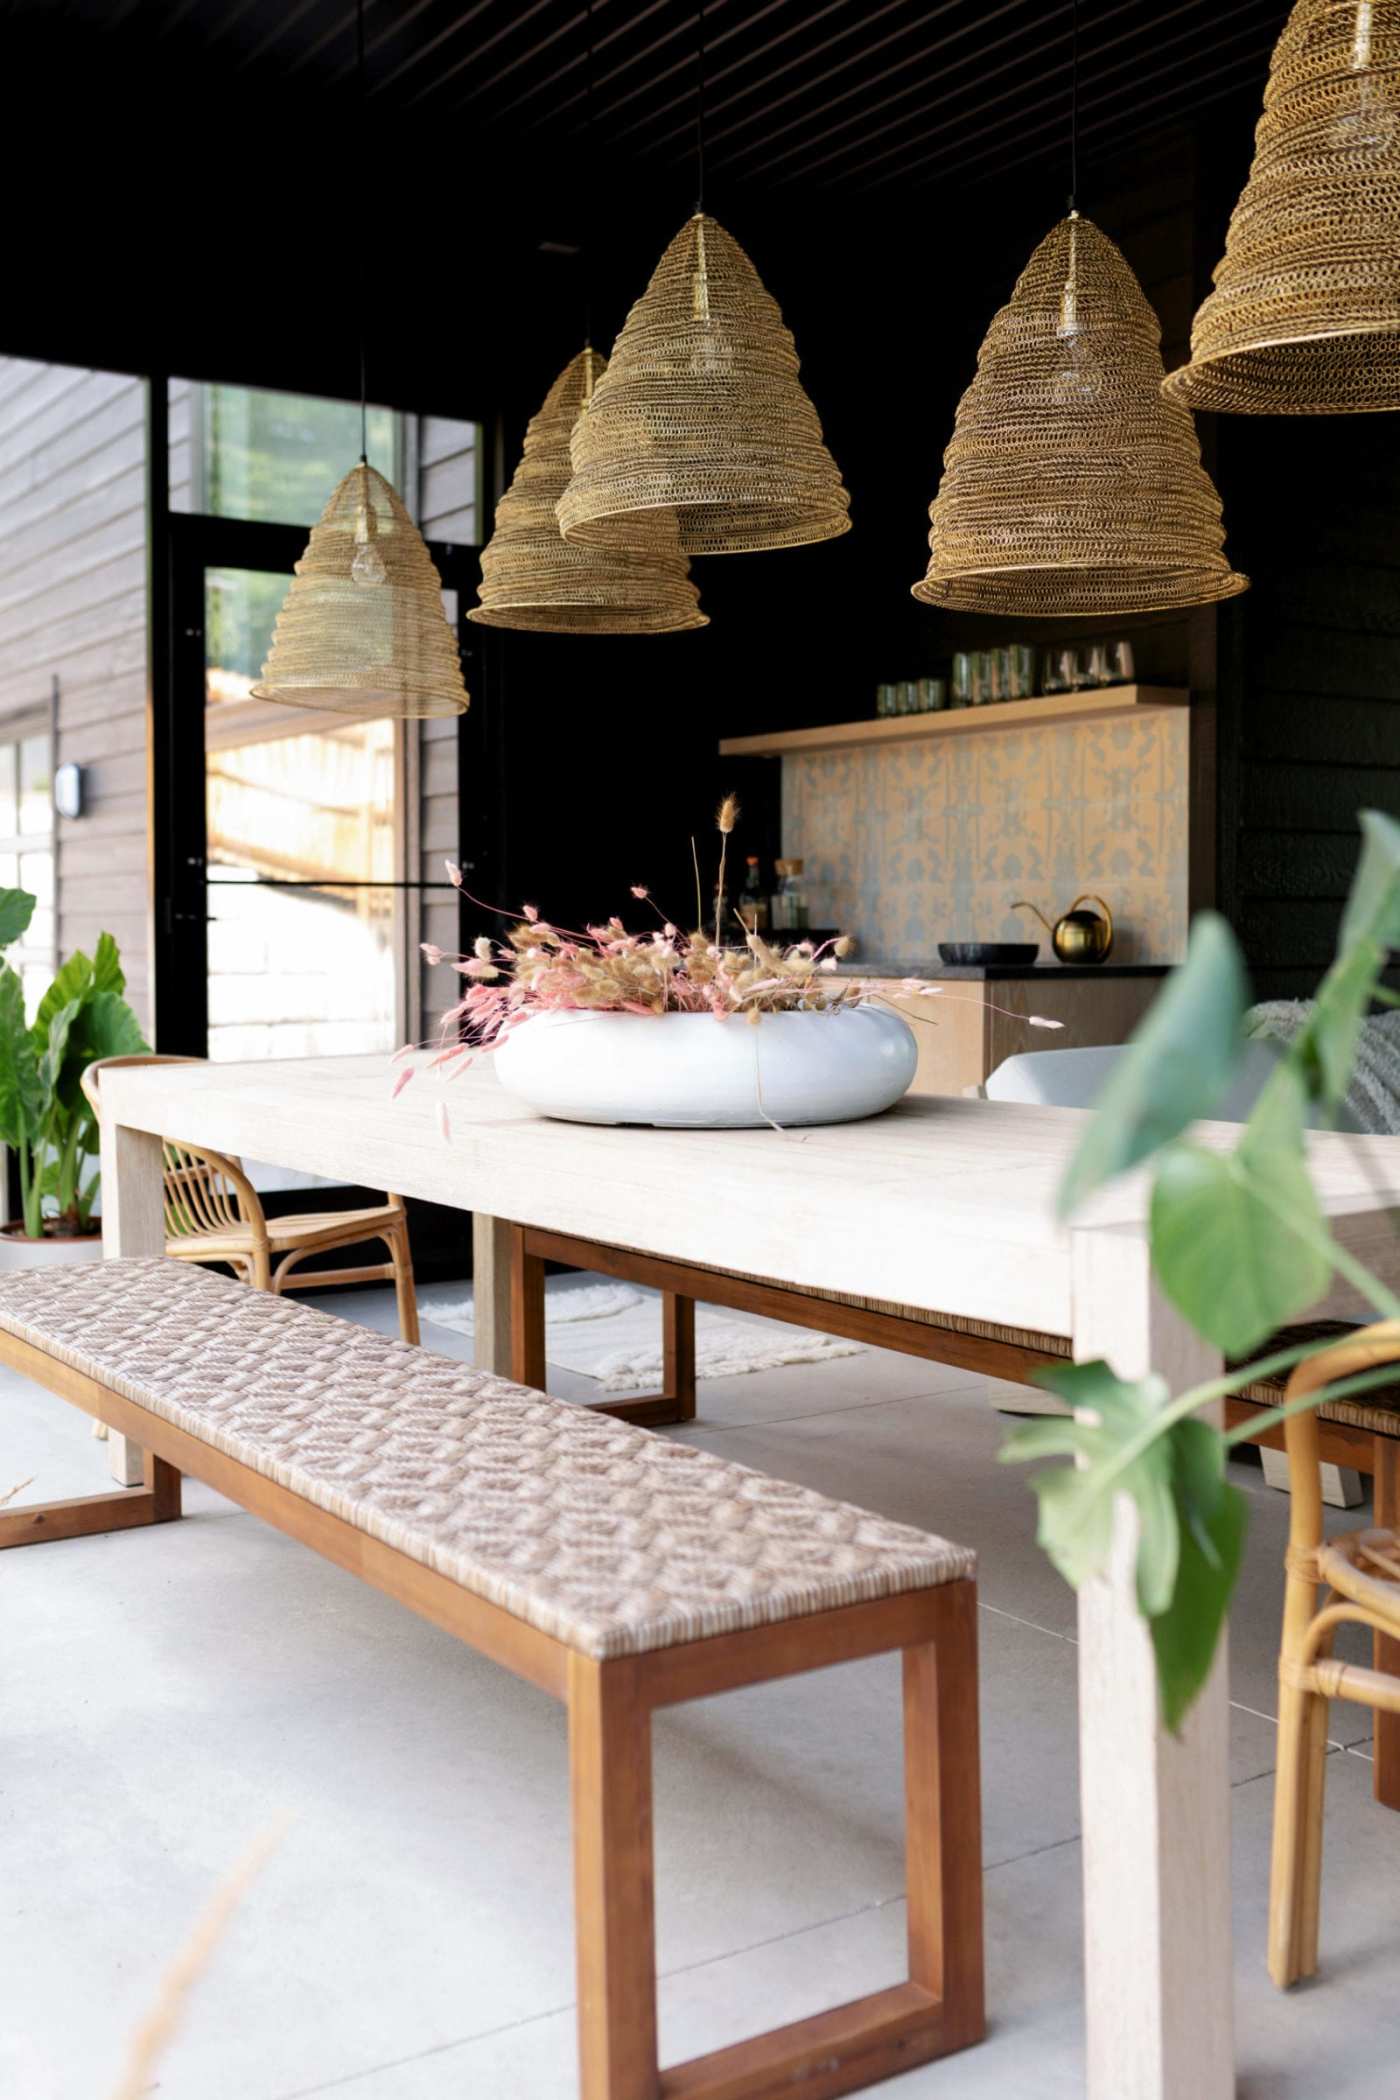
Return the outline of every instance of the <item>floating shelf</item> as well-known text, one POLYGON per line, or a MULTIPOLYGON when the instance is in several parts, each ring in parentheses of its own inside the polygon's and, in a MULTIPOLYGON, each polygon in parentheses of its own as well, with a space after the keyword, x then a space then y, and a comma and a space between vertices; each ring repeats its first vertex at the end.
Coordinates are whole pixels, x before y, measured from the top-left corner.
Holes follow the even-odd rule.
POLYGON ((738 757, 773 756, 916 742, 944 736, 997 733, 1025 727, 1128 718, 1188 705, 1190 693, 1185 689, 1130 684, 984 705, 759 735, 724 738, 720 744, 720 755, 738 757))

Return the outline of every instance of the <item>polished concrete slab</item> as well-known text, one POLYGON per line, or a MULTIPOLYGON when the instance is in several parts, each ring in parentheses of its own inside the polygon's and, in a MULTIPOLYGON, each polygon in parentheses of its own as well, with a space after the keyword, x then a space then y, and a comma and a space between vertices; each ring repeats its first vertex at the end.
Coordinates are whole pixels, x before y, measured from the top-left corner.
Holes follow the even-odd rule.
MULTIPOLYGON (((0 2093, 30 2100, 89 2100, 114 2088, 126 2045, 209 1896, 261 1831, 277 1830, 276 1848, 201 1975, 159 2076, 160 2100, 290 2100, 335 2092, 353 2100, 564 2100, 575 2089, 565 1731, 559 1708, 195 1484, 181 1527, 49 1546, 0 1560, 0 1819, 0 2093)), ((971 1541, 980 1551, 990 2035, 983 2047, 884 2087, 912 2100, 1068 2099, 1082 2091, 1074 1602, 1034 1544, 1034 1506, 1019 1473, 993 1463, 1005 1425, 964 1375, 875 1351, 706 1385, 691 1441, 971 1541)), ((668 1711, 657 1726, 658 1953, 663 2046, 673 2060, 892 1980, 903 1959, 897 1673, 886 1658, 668 1711)), ((1241 2092, 1245 2100, 1377 2095, 1400 2039, 1400 1821, 1371 1802, 1365 1713, 1333 1709, 1322 1978, 1282 2000, 1263 1975, 1279 1575, 1287 1506, 1242 1462, 1253 1527, 1233 1630, 1235 1865, 1241 2092)), ((62 1402, 0 1377, 0 1491, 33 1474, 19 1501, 92 1491, 104 1484, 103 1448, 62 1402)), ((391 1325, 392 1303, 369 1291, 319 1302, 350 1317, 391 1325)), ((428 1328, 429 1345, 463 1355, 463 1338, 428 1328)), ((588 1383, 561 1372, 551 1388, 578 1398, 588 1383)))

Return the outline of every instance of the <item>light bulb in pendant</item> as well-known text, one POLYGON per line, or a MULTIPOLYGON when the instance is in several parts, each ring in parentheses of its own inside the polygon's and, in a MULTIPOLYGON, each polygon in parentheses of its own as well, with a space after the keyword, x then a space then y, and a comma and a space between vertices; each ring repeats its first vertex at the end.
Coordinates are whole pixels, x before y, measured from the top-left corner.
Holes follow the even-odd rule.
POLYGON ((1052 392, 1057 405, 1070 406, 1097 399, 1103 388, 1103 372, 1089 344, 1087 327, 1079 315, 1075 285, 1071 282, 1066 284, 1061 299, 1060 319, 1055 331, 1057 339, 1064 345, 1063 360, 1053 379, 1052 392))
POLYGON ((351 566, 351 576, 355 583, 366 588, 383 584, 387 573, 384 561, 371 539, 371 520, 368 508, 362 505, 357 512, 355 533, 356 549, 351 566))

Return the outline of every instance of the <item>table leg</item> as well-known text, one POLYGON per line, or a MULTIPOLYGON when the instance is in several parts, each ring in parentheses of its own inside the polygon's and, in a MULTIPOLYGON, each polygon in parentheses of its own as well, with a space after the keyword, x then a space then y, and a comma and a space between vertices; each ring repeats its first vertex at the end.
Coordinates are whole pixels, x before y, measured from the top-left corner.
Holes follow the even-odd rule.
MULTIPOLYGON (((101 1194, 104 1256, 108 1258, 163 1255, 165 1249, 162 1142, 160 1137, 120 1125, 109 1116, 103 1121, 101 1139, 101 1194)), ((144 1453, 141 1448, 116 1432, 108 1433, 109 1470, 121 1485, 136 1486, 143 1482, 144 1453)))
MULTIPOLYGON (((1082 1592, 1079 1604, 1081 1801, 1084 1855, 1088 2100, 1225 2100, 1235 2092, 1230 1894, 1230 1801, 1228 1771, 1228 1669, 1224 1641, 1211 1678, 1176 1739, 1161 1726, 1150 1632, 1136 1609, 1132 1572, 1135 1514, 1127 1498, 1120 1502, 1114 1570, 1082 1592)), ((1104 1357, 1122 1377, 1159 1371, 1174 1393, 1220 1370, 1220 1357, 1199 1340, 1153 1286, 1145 1234, 1137 1227, 1103 1227, 1073 1232, 1073 1345, 1076 1361, 1104 1357)))
POLYGON ((512 1364, 511 1265, 513 1228, 511 1222, 478 1211, 473 1214, 473 1267, 475 1326, 474 1360, 476 1367, 508 1378, 513 1376, 512 1364))

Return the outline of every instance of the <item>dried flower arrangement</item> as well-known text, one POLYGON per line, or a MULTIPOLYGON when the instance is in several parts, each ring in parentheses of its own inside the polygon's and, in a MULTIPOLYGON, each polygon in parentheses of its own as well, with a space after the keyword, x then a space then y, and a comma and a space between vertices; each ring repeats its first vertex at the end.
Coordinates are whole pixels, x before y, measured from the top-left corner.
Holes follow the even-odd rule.
MULTIPOLYGON (((837 976, 838 965, 854 948, 846 936, 816 945, 806 939, 779 948, 748 927, 726 898, 727 848, 739 816, 738 800, 730 793, 715 815, 720 844, 713 922, 705 927, 699 856, 691 839, 696 889, 696 927, 688 934, 661 912, 645 885, 633 885, 631 895, 657 913, 659 926, 648 934, 629 933, 619 917, 574 932, 544 920, 533 905, 524 906, 502 938, 479 937, 470 956, 452 956, 430 942, 421 948, 430 964, 447 963, 467 981, 463 996, 443 1018, 440 1042, 428 1068, 453 1073, 465 1069, 477 1049, 490 1049, 532 1016, 554 1012, 710 1015, 720 1020, 740 1018, 756 1026, 766 1014, 839 1011, 878 1000, 956 998, 959 994, 916 978, 893 980, 837 976), (726 945, 726 926, 730 917, 741 939, 726 945)), ((414 1077, 414 1066, 405 1062, 396 1076, 396 1094, 414 1077)), ((1029 1026, 1056 1030, 1062 1023, 1031 1015, 1029 1026)), ((446 869, 455 887, 463 888, 462 870, 449 860, 446 869)), ((405 1061, 416 1046, 408 1045, 397 1056, 405 1061)))

